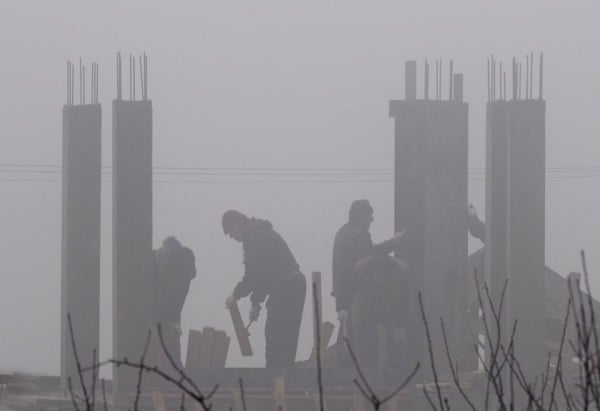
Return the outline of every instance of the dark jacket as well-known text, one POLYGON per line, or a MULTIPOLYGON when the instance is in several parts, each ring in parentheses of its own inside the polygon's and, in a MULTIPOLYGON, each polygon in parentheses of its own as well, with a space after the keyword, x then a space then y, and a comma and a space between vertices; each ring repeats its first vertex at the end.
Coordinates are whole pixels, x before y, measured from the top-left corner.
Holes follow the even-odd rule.
POLYGON ((469 214, 468 219, 468 229, 471 235, 476 238, 485 243, 485 223, 481 220, 477 214, 469 214))
POLYGON ((195 259, 193 252, 188 247, 179 247, 172 252, 169 256, 160 255, 159 250, 155 250, 155 265, 154 294, 155 316, 156 321, 164 324, 174 322, 179 324, 184 303, 188 293, 191 280, 196 276, 195 259), (159 261, 162 257, 166 261, 159 261))
POLYGON ((358 268, 358 286, 352 304, 352 314, 353 328, 362 327, 366 322, 401 327, 408 313, 409 294, 408 275, 408 264, 389 255, 378 256, 368 260, 358 268))
POLYGON ((269 221, 252 218, 242 238, 244 257, 245 272, 241 281, 236 286, 233 293, 236 300, 251 294, 250 300, 256 306, 263 302, 268 294, 272 293, 279 285, 298 271, 299 267, 287 244, 279 234, 273 230, 273 226, 269 221))
POLYGON ((369 231, 359 228, 353 220, 350 220, 340 228, 335 236, 332 261, 332 277, 333 281, 332 294, 336 299, 336 310, 350 310, 352 306, 352 301, 357 288, 357 282, 356 263, 364 258, 379 255, 388 254, 394 250, 393 240, 391 239, 379 244, 374 245, 371 238, 369 231))

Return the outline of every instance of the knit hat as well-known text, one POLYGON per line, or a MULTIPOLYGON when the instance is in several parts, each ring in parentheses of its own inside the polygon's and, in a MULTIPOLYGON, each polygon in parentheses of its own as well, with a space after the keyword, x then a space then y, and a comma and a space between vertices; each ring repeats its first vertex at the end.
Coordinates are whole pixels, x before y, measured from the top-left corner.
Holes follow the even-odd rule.
POLYGON ((222 219, 222 225, 225 236, 226 235, 230 234, 231 230, 237 225, 246 223, 250 219, 246 215, 236 210, 228 210, 223 214, 222 219))
POLYGON ((361 200, 356 200, 352 202, 349 212, 349 219, 356 219, 366 215, 372 215, 374 210, 367 199, 359 199, 361 200))

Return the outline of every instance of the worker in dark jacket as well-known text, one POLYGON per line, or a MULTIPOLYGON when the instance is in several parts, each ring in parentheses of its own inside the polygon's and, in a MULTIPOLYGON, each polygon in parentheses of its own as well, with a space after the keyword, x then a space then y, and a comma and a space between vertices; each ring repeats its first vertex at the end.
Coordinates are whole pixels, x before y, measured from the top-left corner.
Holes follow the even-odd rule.
POLYGON ((403 347, 401 343, 402 330, 408 313, 409 305, 408 264, 403 261, 388 255, 377 255, 361 260, 357 265, 358 282, 351 313, 354 335, 355 352, 362 367, 401 367, 403 359, 403 347))
POLYGON ((230 307, 238 300, 249 295, 252 306, 249 315, 250 321, 256 321, 259 316, 262 302, 268 297, 266 304, 267 314, 265 329, 266 348, 265 346, 266 367, 289 367, 294 365, 306 292, 306 280, 288 246, 269 221, 251 218, 235 210, 231 210, 224 213, 222 220, 223 232, 243 245, 245 272, 243 278, 236 286, 231 296, 226 299, 226 306, 230 307))
POLYGON ((352 344, 353 338, 351 311, 358 284, 357 265, 360 261, 378 255, 387 255, 396 249, 403 234, 398 233, 391 239, 379 244, 373 244, 369 230, 373 219, 373 209, 368 200, 362 199, 352 202, 349 212, 349 220, 338 230, 334 241, 332 263, 332 277, 333 281, 332 294, 336 300, 336 309, 340 323, 340 331, 338 335, 338 361, 340 365, 347 366, 347 358, 344 354, 342 339, 345 333, 352 344))
POLYGON ((185 247, 174 237, 170 236, 164 239, 162 246, 154 252, 155 261, 154 284, 154 317, 155 323, 160 324, 164 342, 168 351, 180 367, 181 364, 180 337, 182 333, 181 328, 181 315, 184 303, 188 293, 191 281, 196 275, 195 258, 191 249, 185 247))

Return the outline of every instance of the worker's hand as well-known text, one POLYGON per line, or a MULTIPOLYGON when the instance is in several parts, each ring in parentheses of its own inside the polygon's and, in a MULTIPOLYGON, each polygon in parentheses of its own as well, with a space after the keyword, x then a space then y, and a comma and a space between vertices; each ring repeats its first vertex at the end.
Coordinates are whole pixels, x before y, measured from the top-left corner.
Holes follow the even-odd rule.
POLYGON ((397 247, 400 245, 400 242, 403 236, 404 236, 406 232, 405 230, 401 230, 403 231, 396 232, 392 240, 393 240, 394 246, 397 247))
POLYGON ((249 319, 252 323, 252 321, 257 321, 259 317, 260 309, 261 309, 260 305, 252 305, 252 306, 249 312, 249 319))
POLYGON ((338 320, 340 323, 344 323, 348 321, 348 314, 347 310, 343 310, 343 309, 338 312, 338 320))
POLYGON ((233 307, 237 302, 237 299, 233 296, 235 295, 231 295, 226 298, 225 303, 226 308, 229 309, 233 307))

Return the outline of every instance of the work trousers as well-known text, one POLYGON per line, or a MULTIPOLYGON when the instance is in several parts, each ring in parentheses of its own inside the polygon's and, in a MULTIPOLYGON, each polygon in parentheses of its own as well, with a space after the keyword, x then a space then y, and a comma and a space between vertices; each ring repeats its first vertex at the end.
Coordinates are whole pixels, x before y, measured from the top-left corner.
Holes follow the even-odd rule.
POLYGON ((288 278, 284 280, 272 290, 266 303, 267 315, 265 330, 266 345, 265 350, 266 368, 281 368, 294 366, 306 293, 306 280, 304 275, 299 271, 288 278))

